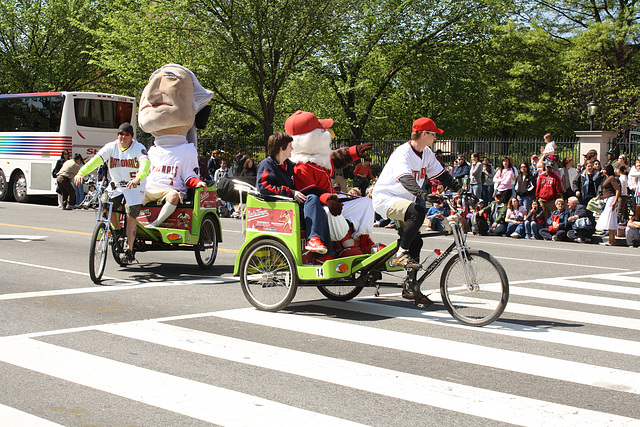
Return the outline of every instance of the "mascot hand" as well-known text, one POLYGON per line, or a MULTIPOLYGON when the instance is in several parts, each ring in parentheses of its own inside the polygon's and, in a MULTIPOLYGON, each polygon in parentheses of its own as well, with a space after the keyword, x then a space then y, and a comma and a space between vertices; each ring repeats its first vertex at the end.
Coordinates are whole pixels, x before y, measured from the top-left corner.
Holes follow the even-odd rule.
POLYGON ((342 210, 342 206, 340 202, 338 200, 337 196, 332 196, 327 200, 326 205, 329 209, 330 213, 334 216, 337 216, 341 214, 342 210))
POLYGON ((365 153, 371 149, 372 149, 374 143, 370 142, 366 142, 356 146, 357 154, 360 158, 364 158, 365 157, 365 153))

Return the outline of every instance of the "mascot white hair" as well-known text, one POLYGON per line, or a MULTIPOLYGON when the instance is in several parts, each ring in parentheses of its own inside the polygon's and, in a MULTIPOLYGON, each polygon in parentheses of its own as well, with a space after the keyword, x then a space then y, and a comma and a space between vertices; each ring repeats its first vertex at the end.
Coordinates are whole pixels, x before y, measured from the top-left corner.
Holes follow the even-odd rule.
POLYGON ((293 137, 292 145, 293 149, 291 159, 296 165, 294 169, 294 182, 297 190, 307 194, 316 194, 327 211, 330 232, 334 248, 340 257, 374 252, 380 248, 369 238, 373 228, 374 212, 371 199, 362 197, 343 201, 338 199, 338 194, 334 193, 331 177, 336 169, 340 169, 365 156, 366 151, 372 148, 372 142, 332 150, 330 129, 333 125, 333 119, 319 119, 312 113, 298 110, 285 121, 285 131, 293 137))

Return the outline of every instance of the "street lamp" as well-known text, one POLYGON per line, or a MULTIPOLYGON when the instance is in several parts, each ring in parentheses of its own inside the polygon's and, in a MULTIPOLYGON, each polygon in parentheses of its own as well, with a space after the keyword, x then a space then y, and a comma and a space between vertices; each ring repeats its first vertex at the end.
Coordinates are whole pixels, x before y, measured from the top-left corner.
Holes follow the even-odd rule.
POLYGON ((587 108, 590 119, 590 131, 593 131, 594 118, 595 118, 598 109, 598 105, 595 101, 591 100, 587 105, 587 108))

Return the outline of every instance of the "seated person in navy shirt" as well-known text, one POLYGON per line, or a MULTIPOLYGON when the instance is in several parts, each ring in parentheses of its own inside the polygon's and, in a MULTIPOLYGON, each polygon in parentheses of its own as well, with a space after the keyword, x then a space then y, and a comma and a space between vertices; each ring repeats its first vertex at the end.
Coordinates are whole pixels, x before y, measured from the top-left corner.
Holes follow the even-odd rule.
POLYGON ((331 245, 324 244, 331 242, 326 213, 318 197, 312 194, 306 195, 294 189, 293 173, 294 163, 290 160, 292 148, 292 137, 284 132, 278 132, 268 137, 267 148, 269 156, 259 163, 257 174, 257 187, 261 194, 268 195, 278 195, 292 198, 300 203, 304 203, 304 213, 307 235, 307 243, 304 249, 318 254, 325 254, 331 250, 331 245))
POLYGON ((447 216, 447 211, 442 205, 441 201, 434 201, 433 206, 429 208, 426 215, 430 222, 430 226, 431 230, 437 231, 441 231, 445 230, 445 226, 444 221, 447 216))

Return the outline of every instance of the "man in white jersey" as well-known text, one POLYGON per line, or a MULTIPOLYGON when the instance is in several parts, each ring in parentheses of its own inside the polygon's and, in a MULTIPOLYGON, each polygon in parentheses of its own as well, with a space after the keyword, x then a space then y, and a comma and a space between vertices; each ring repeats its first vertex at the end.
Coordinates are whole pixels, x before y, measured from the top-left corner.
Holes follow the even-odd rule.
MULTIPOLYGON (((113 182, 119 182, 123 181, 128 183, 125 188, 119 187, 107 197, 111 197, 116 210, 122 203, 123 196, 126 201, 127 227, 126 232, 128 245, 124 253, 124 262, 133 262, 132 246, 135 238, 136 222, 145 194, 145 179, 149 173, 150 162, 145 146, 133 139, 133 128, 131 124, 125 122, 118 128, 118 138, 102 147, 96 155, 82 167, 74 178, 74 182, 77 186, 81 185, 86 175, 104 163, 108 166, 113 182)), ((120 229, 120 225, 113 214, 111 221, 113 228, 120 229)))
MULTIPOLYGON (((384 218, 394 219, 399 226, 400 244, 397 253, 389 263, 393 266, 403 266, 409 268, 417 268, 422 242, 419 234, 425 218, 426 209, 415 203, 417 197, 427 200, 429 193, 421 188, 425 178, 436 178, 446 186, 456 191, 462 188, 443 167, 430 149, 435 141, 437 134, 441 134, 444 130, 438 129, 432 119, 423 117, 413 121, 411 140, 395 149, 387 162, 374 187, 372 197, 375 211, 384 218)), ((403 289, 403 297, 414 298, 409 289, 403 289)))
POLYGON ((149 149, 151 168, 146 187, 146 194, 143 204, 155 201, 165 201, 158 217, 147 227, 158 227, 174 212, 178 204, 184 200, 188 188, 206 187, 205 183, 199 179, 199 170, 198 157, 195 141, 186 139, 191 135, 195 135, 194 125, 196 113, 206 106, 214 93, 203 88, 193 73, 188 69, 176 64, 167 64, 154 72, 142 93, 139 109, 139 124, 143 130, 155 136, 154 146, 149 149))

